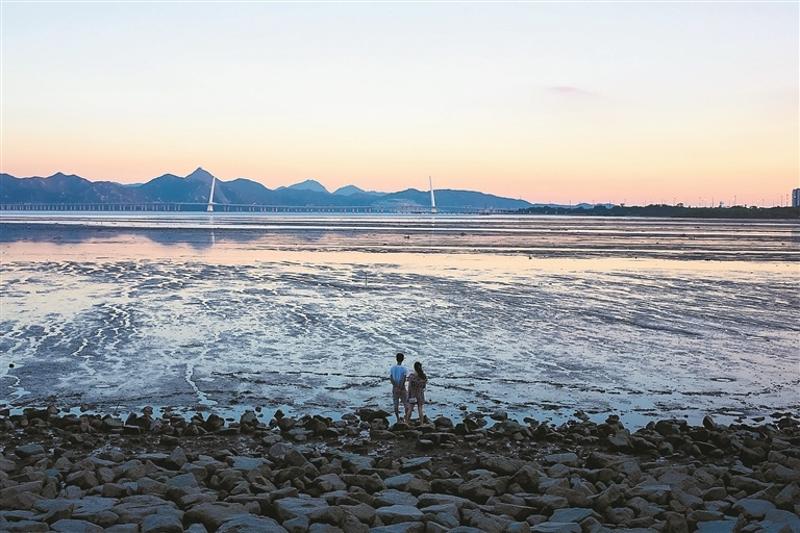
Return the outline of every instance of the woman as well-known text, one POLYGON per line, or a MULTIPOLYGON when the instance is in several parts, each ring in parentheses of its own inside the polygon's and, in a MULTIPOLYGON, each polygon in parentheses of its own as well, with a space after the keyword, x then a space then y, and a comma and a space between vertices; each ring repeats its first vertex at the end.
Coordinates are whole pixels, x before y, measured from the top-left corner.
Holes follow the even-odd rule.
POLYGON ((418 405, 420 423, 424 423, 424 390, 427 383, 427 377, 423 370, 421 363, 418 361, 414 363, 414 372, 410 373, 407 379, 408 387, 408 397, 409 407, 406 411, 406 424, 410 423, 414 405, 418 405))

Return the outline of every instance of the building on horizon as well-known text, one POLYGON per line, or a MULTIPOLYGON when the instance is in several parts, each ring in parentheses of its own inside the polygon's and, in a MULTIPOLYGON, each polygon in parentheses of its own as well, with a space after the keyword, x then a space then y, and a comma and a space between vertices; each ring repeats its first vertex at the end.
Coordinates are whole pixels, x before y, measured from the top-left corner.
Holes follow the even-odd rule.
POLYGON ((792 207, 800 207, 800 188, 794 188, 792 192, 792 207))

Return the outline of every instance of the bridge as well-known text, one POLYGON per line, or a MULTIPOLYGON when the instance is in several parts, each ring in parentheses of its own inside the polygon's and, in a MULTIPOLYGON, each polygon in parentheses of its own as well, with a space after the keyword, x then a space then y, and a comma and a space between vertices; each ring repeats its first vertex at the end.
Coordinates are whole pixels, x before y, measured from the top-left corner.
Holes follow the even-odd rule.
POLYGON ((510 213, 514 211, 489 208, 463 207, 437 207, 431 177, 429 177, 430 195, 430 207, 402 204, 383 206, 316 206, 241 204, 215 202, 214 197, 216 178, 212 178, 207 202, 142 202, 130 203, 108 202, 70 203, 46 202, 0 203, 0 211, 78 212, 188 212, 283 213, 363 213, 370 214, 433 214, 441 213, 460 214, 491 214, 510 213))
POLYGON ((75 212, 190 212, 198 213, 207 212, 211 215, 215 213, 293 213, 378 214, 499 214, 515 212, 511 210, 471 207, 449 207, 437 206, 437 210, 433 213, 430 207, 414 205, 382 206, 308 206, 213 203, 213 211, 208 210, 208 202, 158 202, 136 203, 115 203, 111 202, 73 203, 30 202, 26 203, 0 203, 0 211, 75 212))

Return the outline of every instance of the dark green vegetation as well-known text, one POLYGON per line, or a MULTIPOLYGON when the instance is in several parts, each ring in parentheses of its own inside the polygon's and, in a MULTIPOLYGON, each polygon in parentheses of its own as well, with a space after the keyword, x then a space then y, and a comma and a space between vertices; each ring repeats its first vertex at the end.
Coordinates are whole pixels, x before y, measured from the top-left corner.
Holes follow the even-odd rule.
POLYGON ((665 217, 670 218, 719 218, 742 219, 800 219, 800 208, 788 207, 773 207, 769 208, 740 206, 726 207, 689 207, 678 205, 651 204, 646 206, 614 206, 596 205, 592 207, 577 208, 556 206, 538 206, 517 210, 522 214, 547 215, 611 216, 665 217))

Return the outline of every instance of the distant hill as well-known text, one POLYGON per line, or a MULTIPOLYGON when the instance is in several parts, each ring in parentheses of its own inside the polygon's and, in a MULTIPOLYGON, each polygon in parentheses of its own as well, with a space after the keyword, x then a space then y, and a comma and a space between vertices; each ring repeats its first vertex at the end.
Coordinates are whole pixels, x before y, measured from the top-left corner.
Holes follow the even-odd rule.
POLYGON ((342 187, 341 187, 333 192, 334 195, 349 196, 357 194, 360 194, 376 196, 382 196, 386 194, 375 191, 367 191, 358 187, 354 185, 347 185, 342 187))
POLYGON ((285 187, 285 188, 297 190, 310 191, 322 193, 328 193, 327 189, 323 185, 317 181, 312 179, 308 179, 301 182, 285 187))
MULTIPOLYGON (((8 174, 0 174, 0 203, 153 203, 157 202, 202 204, 207 202, 213 175, 199 166, 195 171, 183 177, 167 173, 140 184, 122 184, 109 181, 90 181, 79 176, 57 173, 51 176, 19 178, 8 174)), ((222 204, 327 207, 341 206, 364 207, 426 208, 430 206, 430 192, 411 189, 389 193, 366 191, 354 185, 345 186, 331 193, 318 181, 310 179, 289 186, 270 189, 258 182, 244 177, 226 181, 216 180, 214 202, 222 204)), ((524 200, 507 198, 475 191, 440 189, 435 191, 437 206, 441 209, 469 208, 488 209, 523 209, 534 205, 524 200)))

